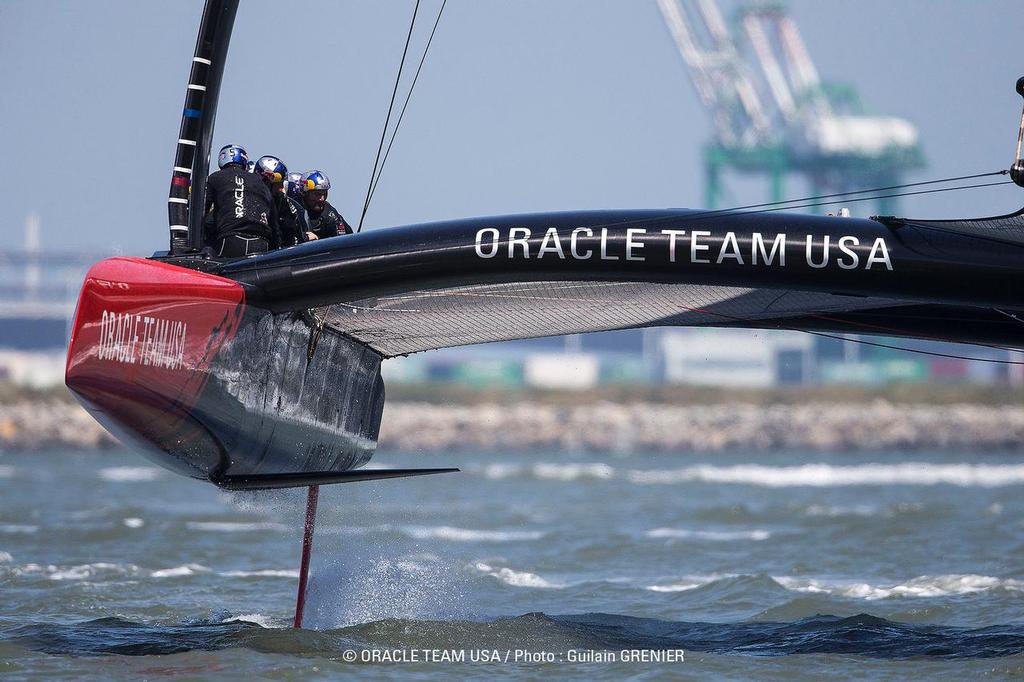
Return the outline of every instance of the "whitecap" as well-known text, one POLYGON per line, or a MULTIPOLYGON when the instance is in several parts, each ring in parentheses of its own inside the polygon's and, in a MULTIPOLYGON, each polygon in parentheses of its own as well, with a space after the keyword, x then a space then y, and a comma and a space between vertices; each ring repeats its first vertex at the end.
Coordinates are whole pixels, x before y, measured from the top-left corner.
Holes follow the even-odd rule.
POLYGON ((695 575, 685 576, 678 580, 667 584, 658 584, 646 586, 644 589, 651 591, 665 593, 688 591, 703 586, 720 579, 736 577, 735 574, 713 574, 711 575, 695 575))
POLYGON ((127 517, 129 518, 124 518, 122 522, 124 526, 128 527, 133 529, 142 527, 144 523, 143 519, 135 517, 127 517))
POLYGON ((209 572, 210 569, 199 564, 191 563, 184 565, 165 569, 161 569, 151 572, 151 577, 156 578, 163 578, 182 577, 209 572))
POLYGON ((472 473, 478 473, 485 478, 492 480, 501 480, 507 478, 520 476, 524 471, 522 466, 513 464, 492 463, 481 467, 472 467, 468 470, 472 473))
POLYGON ((946 484, 964 487, 991 487, 1023 484, 1024 480, 1024 465, 956 464, 940 464, 908 462, 899 464, 876 464, 850 465, 810 464, 782 467, 748 464, 730 466, 698 465, 672 470, 633 470, 628 473, 629 481, 639 484, 673 484, 689 482, 731 483, 774 488, 781 487, 826 487, 860 485, 929 485, 946 484))
POLYGON ((880 514, 879 508, 869 505, 840 506, 822 505, 812 504, 806 507, 803 511, 804 515, 815 517, 827 517, 832 518, 844 516, 855 516, 868 517, 880 514))
POLYGON ((563 585, 549 581, 536 574, 523 571, 517 571, 506 567, 496 568, 482 562, 478 562, 474 565, 477 570, 493 577, 510 586, 548 589, 565 587, 563 585))
POLYGON ((223 577, 274 577, 295 578, 299 578, 299 571, 294 569, 257 569, 255 570, 246 571, 240 570, 226 571, 217 574, 223 577))
POLYGON ((8 465, 0 465, 0 478, 10 478, 14 476, 15 472, 15 467, 8 465))
POLYGON ((683 582, 664 585, 655 585, 647 586, 645 589, 656 592, 675 592, 691 590, 701 586, 704 583, 698 583, 683 582))
POLYGON ((240 532, 263 531, 285 531, 290 530, 288 526, 284 524, 273 522, 221 522, 217 521, 203 522, 187 522, 186 527, 193 530, 216 532, 240 532))
POLYGON ((541 539, 546 534, 542 531, 490 530, 481 530, 460 528, 448 526, 429 527, 425 526, 403 526, 401 530, 412 537, 418 539, 439 539, 462 542, 509 542, 541 539))
POLYGON ((568 482, 585 479, 606 480, 614 477, 615 471, 611 466, 603 463, 576 463, 542 462, 527 467, 519 464, 493 463, 482 466, 475 466, 468 469, 470 473, 492 480, 498 480, 523 477, 547 480, 568 482))
POLYGON ((777 583, 788 590, 800 592, 826 594, 856 599, 875 600, 893 597, 916 598, 931 598, 975 593, 998 589, 1020 592, 1024 591, 1024 581, 972 574, 951 574, 949 575, 927 575, 917 577, 903 583, 875 585, 866 582, 818 579, 800 577, 780 576, 771 578, 777 583))
POLYGON ((13 556, 9 553, 4 551, 0 551, 0 563, 5 563, 13 561, 13 556))
POLYGON ((108 467, 100 469, 98 473, 101 479, 113 482, 142 482, 155 480, 162 475, 162 471, 156 467, 140 466, 120 466, 116 467, 108 467))
POLYGON ((102 576, 122 576, 137 571, 138 567, 131 564, 121 564, 106 562, 96 562, 86 564, 67 566, 48 565, 44 566, 39 564, 31 563, 18 568, 14 572, 19 575, 41 575, 51 580, 61 581, 70 580, 83 580, 95 578, 102 576))
POLYGON ((773 533, 767 530, 758 529, 738 531, 718 531, 665 528, 657 528, 643 532, 646 537, 654 539, 693 539, 713 541, 733 541, 742 540, 761 541, 769 539, 773 533))
POLYGON ((611 466, 601 463, 571 463, 567 464, 555 463, 540 463, 532 466, 532 473, 536 478, 544 480, 573 481, 583 479, 607 480, 613 478, 614 470, 611 466))
POLYGON ((277 627, 269 617, 262 614, 253 613, 251 614, 241 614, 237 616, 228 617, 221 621, 223 623, 242 622, 255 624, 268 629, 277 627))
POLYGON ((0 533, 15 534, 31 534, 37 532, 40 526, 27 524, 0 524, 0 533))

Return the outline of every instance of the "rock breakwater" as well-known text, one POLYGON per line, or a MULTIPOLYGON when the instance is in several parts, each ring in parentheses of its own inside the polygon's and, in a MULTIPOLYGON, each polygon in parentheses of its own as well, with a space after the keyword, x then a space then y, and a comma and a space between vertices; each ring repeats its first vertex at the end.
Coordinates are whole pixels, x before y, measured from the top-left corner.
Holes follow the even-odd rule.
MULTIPOLYGON (((571 406, 534 403, 450 405, 410 402, 387 403, 380 440, 381 450, 576 450, 600 452, 637 450, 663 452, 712 451, 731 449, 776 450, 782 449, 855 450, 950 448, 1016 449, 1024 446, 1024 407, 964 404, 940 405, 894 403, 880 400, 867 403, 817 403, 765 406, 743 403, 689 405, 643 402, 630 403, 596 402, 571 406)), ((116 447, 117 441, 75 403, 55 402, 24 402, 0 405, 0 449, 88 448, 116 447)))

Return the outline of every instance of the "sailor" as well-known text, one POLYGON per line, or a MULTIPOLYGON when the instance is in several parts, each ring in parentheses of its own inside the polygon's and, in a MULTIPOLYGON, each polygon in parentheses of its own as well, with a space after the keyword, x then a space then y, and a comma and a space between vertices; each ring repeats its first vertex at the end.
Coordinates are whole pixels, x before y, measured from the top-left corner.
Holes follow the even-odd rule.
POLYGON ((272 226, 276 229, 278 241, 281 247, 288 247, 305 241, 299 229, 298 220, 300 210, 298 204, 285 195, 285 179, 289 174, 286 166, 279 158, 269 155, 264 155, 256 161, 254 170, 264 181, 270 190, 277 219, 276 225, 272 226))
POLYGON ((298 172, 289 172, 287 176, 287 186, 286 193, 289 198, 292 199, 300 205, 302 201, 301 190, 301 183, 303 174, 298 172))
POLYGON ((322 171, 313 170, 303 174, 300 186, 302 201, 302 211, 300 211, 300 226, 307 240, 311 240, 353 233, 352 229, 337 210, 327 202, 327 195, 330 188, 330 182, 328 178, 322 171))
POLYGON ((248 155, 244 148, 236 145, 226 145, 220 151, 218 158, 220 170, 208 176, 206 194, 206 213, 214 219, 207 223, 207 243, 217 257, 234 258, 265 252, 279 246, 276 231, 272 227, 276 222, 276 213, 270 190, 258 175, 247 172, 248 155))

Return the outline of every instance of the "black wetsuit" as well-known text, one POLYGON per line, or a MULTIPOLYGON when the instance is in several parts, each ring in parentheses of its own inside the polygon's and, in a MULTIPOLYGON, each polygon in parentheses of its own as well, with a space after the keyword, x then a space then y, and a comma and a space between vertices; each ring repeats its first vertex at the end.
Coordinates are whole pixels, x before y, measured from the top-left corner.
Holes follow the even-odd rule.
POLYGON ((307 208, 303 207, 299 216, 299 225, 303 234, 310 232, 314 233, 319 239, 354 233, 352 229, 338 211, 326 201, 323 211, 317 216, 313 216, 307 208))
POLYGON ((234 257, 263 252, 279 246, 276 209, 269 189, 259 175, 247 172, 243 166, 230 165, 210 175, 207 180, 207 214, 212 211, 213 223, 207 234, 207 244, 213 248, 217 256, 234 257))
POLYGON ((305 241, 304 233, 300 227, 300 214, 302 210, 298 204, 281 192, 272 192, 278 223, 279 240, 281 247, 288 247, 305 241))

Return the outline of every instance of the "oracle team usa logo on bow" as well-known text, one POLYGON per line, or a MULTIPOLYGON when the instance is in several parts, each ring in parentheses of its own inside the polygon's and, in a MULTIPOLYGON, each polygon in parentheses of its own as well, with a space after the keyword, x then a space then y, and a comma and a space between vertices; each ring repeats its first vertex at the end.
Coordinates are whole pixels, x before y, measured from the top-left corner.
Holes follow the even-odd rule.
POLYGON ((183 368, 187 323, 159 317, 129 313, 120 313, 103 310, 101 318, 97 359, 129 364, 135 364, 175 370, 183 368))
POLYGON ((482 228, 476 232, 475 253, 480 259, 503 258, 621 261, 666 260, 671 263, 748 265, 784 268, 799 248, 799 260, 808 267, 816 269, 835 267, 845 270, 894 269, 888 244, 882 236, 869 241, 853 235, 843 235, 833 240, 832 236, 807 234, 794 236, 786 233, 765 234, 752 231, 749 240, 733 231, 725 232, 722 238, 709 231, 699 230, 627 228, 622 235, 610 235, 607 228, 577 227, 566 236, 555 227, 547 228, 539 242, 528 227, 482 228))

